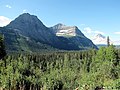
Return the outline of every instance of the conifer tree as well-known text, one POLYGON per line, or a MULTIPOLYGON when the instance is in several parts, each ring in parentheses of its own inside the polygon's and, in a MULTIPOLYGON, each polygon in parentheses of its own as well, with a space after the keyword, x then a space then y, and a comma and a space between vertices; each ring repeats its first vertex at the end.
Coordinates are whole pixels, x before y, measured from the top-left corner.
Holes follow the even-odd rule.
POLYGON ((107 40, 107 45, 109 48, 110 44, 110 40, 108 35, 107 40))
POLYGON ((0 59, 2 59, 6 54, 4 42, 4 39, 2 35, 0 35, 0 59))

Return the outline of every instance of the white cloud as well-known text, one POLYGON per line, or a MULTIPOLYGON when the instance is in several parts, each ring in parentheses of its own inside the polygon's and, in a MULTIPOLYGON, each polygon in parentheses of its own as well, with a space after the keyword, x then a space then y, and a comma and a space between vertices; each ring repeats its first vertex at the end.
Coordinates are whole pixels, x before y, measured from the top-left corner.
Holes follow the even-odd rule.
POLYGON ((26 13, 27 11, 25 8, 22 13, 26 13))
POLYGON ((90 34, 94 33, 92 34, 102 34, 103 36, 104 32, 99 31, 95 30, 93 30, 89 27, 85 27, 84 30, 86 33, 90 34))
POLYGON ((89 27, 87 27, 83 29, 86 31, 84 32, 88 33, 92 33, 92 29, 89 27))
POLYGON ((3 16, 0 16, 0 27, 1 27, 5 26, 11 22, 12 21, 8 18, 3 16))
POLYGON ((115 34, 120 34, 120 32, 115 32, 115 34))
POLYGON ((13 8, 9 5, 4 6, 6 7, 9 8, 13 8))

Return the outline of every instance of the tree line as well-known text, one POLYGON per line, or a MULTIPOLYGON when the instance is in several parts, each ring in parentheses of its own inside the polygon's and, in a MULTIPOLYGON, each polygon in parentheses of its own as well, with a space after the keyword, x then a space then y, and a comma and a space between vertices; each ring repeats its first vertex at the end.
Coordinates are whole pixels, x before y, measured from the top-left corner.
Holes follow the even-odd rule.
MULTIPOLYGON (((40 53, 30 53, 14 54, 10 54, 5 56, 5 54, 1 57, 0 64, 0 89, 3 90, 72 90, 76 89, 81 90, 97 90, 97 88, 103 88, 111 90, 114 89, 119 90, 120 88, 120 50, 116 49, 113 45, 111 45, 107 47, 102 47, 98 50, 94 50, 80 51, 58 52, 40 53)), ((4 51, 4 46, 1 50, 1 52, 4 51)), ((4 39, 0 39, 1 43, 2 41, 4 39)), ((2 47, 5 44, 1 44, 2 47)))

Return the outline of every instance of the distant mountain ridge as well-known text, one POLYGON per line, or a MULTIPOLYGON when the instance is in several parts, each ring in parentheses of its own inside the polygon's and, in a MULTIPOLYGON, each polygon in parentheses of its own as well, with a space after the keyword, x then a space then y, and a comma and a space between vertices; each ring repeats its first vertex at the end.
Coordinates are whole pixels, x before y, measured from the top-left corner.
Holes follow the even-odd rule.
MULTIPOLYGON (((94 44, 98 45, 102 45, 103 46, 107 45, 107 37, 105 37, 105 36, 101 34, 97 34, 97 36, 96 34, 92 40, 94 44)), ((120 45, 120 40, 116 41, 113 41, 110 37, 110 44, 116 45, 120 45)))
POLYGON ((97 47, 93 44, 91 40, 84 36, 84 34, 75 26, 66 26, 62 24, 58 24, 54 26, 49 28, 44 25, 37 17, 38 16, 31 15, 28 13, 24 13, 11 22, 7 26, 3 27, 0 28, 0 33, 4 34, 5 39, 6 49, 9 51, 30 51, 34 52, 44 50, 81 50, 93 48, 97 49, 97 47))
POLYGON ((94 36, 93 40, 91 40, 95 43, 93 44, 107 44, 107 38, 101 34, 96 34, 98 35, 94 36))

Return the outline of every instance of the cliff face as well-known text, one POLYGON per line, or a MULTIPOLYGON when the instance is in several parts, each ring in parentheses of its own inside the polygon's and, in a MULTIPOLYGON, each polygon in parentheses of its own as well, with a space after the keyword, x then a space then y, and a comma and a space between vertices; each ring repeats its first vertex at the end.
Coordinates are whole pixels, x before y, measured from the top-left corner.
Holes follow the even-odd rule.
POLYGON ((67 26, 60 23, 52 27, 51 28, 56 35, 59 36, 84 36, 82 32, 75 26, 67 26))

